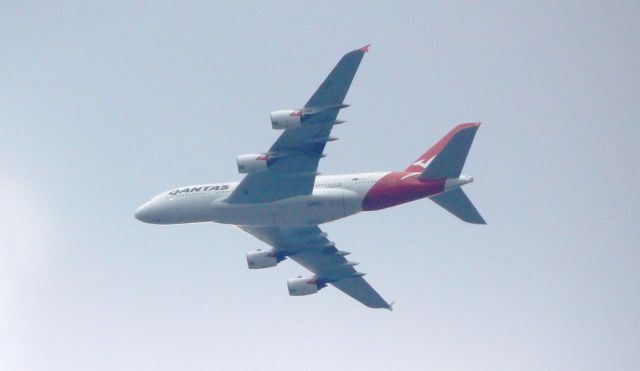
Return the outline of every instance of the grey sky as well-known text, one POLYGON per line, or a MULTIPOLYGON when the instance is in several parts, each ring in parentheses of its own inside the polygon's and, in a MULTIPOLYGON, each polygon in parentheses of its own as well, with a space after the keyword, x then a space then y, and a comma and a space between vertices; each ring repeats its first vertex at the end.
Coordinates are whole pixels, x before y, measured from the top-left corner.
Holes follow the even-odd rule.
POLYGON ((100 370, 311 369, 567 370, 638 369, 640 362, 640 253, 638 249, 638 166, 640 134, 640 6, 637 2, 439 3, 353 2, 215 4, 204 2, 79 2, 41 3, 10 1, 0 4, 0 187, 4 203, 0 225, 0 370, 100 370), (387 299, 397 302, 394 312, 369 310, 331 287, 311 297, 289 298, 285 279, 308 272, 290 261, 267 271, 246 270, 244 252, 263 247, 259 241, 228 226, 207 224, 161 227, 142 224, 133 218, 135 208, 156 193, 179 185, 240 179, 235 167, 235 155, 266 150, 279 133, 270 129, 269 111, 302 106, 343 53, 372 42, 346 100, 353 106, 340 115, 350 122, 334 129, 340 141, 329 144, 319 170, 328 173, 402 169, 458 122, 483 121, 464 172, 477 178, 466 190, 489 224, 481 227, 462 223, 427 200, 375 213, 365 213, 323 226, 340 249, 350 251, 369 281, 387 299))

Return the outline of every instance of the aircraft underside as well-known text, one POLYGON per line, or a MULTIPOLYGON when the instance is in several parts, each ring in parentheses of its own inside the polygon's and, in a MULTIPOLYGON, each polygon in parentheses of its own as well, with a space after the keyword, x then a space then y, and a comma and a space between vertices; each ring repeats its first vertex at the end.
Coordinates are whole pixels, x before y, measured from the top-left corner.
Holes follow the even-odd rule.
POLYGON ((346 217, 362 211, 362 197, 353 191, 339 188, 332 188, 328 189, 315 189, 311 195, 297 196, 263 204, 228 204, 223 201, 211 203, 211 221, 219 223, 236 225, 279 226, 289 227, 318 225, 346 217))
POLYGON ((141 221, 153 224, 175 224, 213 222, 234 225, 272 247, 268 252, 260 249, 246 253, 247 264, 250 269, 270 268, 287 259, 295 261, 313 273, 312 277, 299 277, 288 279, 287 284, 290 296, 301 296, 313 294, 330 284, 368 307, 392 309, 392 305, 382 298, 354 267, 357 263, 347 260, 348 252, 339 249, 317 225, 340 219, 364 211, 379 210, 427 197, 463 221, 476 224, 485 224, 484 220, 460 187, 474 180, 460 173, 480 123, 459 124, 402 171, 319 176, 318 167, 320 159, 324 157, 326 144, 338 138, 331 136, 333 126, 345 123, 337 118, 340 111, 349 106, 343 101, 368 46, 346 53, 302 108, 273 111, 270 115, 272 128, 283 132, 267 151, 237 156, 236 160, 238 172, 245 175, 240 182, 181 187, 159 194, 138 208, 134 216, 141 221))

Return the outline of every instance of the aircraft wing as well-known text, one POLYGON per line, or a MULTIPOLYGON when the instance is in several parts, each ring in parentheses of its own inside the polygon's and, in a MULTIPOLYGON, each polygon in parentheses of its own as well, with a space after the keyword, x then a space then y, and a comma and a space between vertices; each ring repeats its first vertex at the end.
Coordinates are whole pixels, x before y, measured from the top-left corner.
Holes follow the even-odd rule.
POLYGON ((316 278, 321 282, 330 284, 368 307, 392 309, 391 305, 386 302, 363 278, 364 274, 356 271, 353 264, 344 257, 349 253, 337 250, 334 243, 327 239, 327 235, 318 226, 288 228, 273 226, 236 226, 273 247, 274 251, 290 258, 314 273, 316 278))
POLYGON ((293 196, 311 194, 313 189, 319 161, 323 155, 323 151, 327 141, 336 140, 329 135, 335 123, 339 123, 336 119, 340 109, 346 107, 343 102, 355 74, 364 55, 368 50, 368 46, 346 53, 300 111, 304 118, 301 126, 287 129, 282 133, 266 154, 274 160, 266 170, 247 174, 225 201, 229 203, 261 203, 274 201, 293 196))

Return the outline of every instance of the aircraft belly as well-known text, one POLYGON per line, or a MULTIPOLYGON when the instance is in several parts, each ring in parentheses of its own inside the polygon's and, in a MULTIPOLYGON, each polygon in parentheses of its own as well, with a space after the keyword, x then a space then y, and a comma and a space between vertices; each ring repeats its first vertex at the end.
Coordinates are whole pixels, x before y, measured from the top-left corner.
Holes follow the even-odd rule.
POLYGON ((210 208, 206 205, 210 204, 207 199, 202 197, 196 197, 192 199, 169 201, 168 215, 172 216, 175 224, 197 223, 210 221, 210 208))
POLYGON ((229 204, 222 202, 213 203, 213 221, 220 223, 239 225, 267 225, 290 226, 307 226, 325 223, 352 215, 361 211, 361 198, 356 193, 346 190, 334 188, 335 189, 316 189, 312 195, 291 197, 286 199, 268 203, 254 204, 229 204))

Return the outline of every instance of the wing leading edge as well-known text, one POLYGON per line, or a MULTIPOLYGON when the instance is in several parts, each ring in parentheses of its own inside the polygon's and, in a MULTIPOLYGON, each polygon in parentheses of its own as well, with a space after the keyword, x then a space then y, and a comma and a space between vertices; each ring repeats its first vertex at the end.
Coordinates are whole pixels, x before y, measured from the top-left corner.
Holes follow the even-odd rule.
POLYGON ((266 154, 275 160, 266 170, 246 175, 236 188, 225 201, 231 203, 261 203, 270 202, 285 198, 312 193, 319 161, 323 154, 327 141, 334 140, 330 135, 333 126, 338 123, 337 116, 340 110, 346 106, 343 102, 363 57, 368 50, 368 46, 350 52, 344 55, 301 110, 302 114, 308 116, 301 126, 287 129, 282 133, 266 154))
POLYGON ((239 226, 237 227, 272 246, 274 251, 292 259, 315 274, 315 278, 332 285, 363 304, 372 308, 383 308, 391 310, 392 308, 363 278, 363 273, 357 272, 354 268, 354 263, 348 261, 345 257, 348 253, 338 250, 333 242, 327 239, 327 235, 318 226, 310 227, 288 228, 271 226, 265 227, 239 226))

